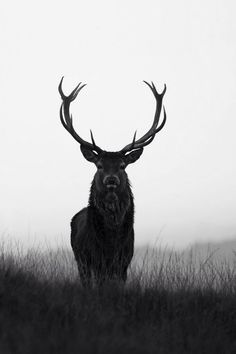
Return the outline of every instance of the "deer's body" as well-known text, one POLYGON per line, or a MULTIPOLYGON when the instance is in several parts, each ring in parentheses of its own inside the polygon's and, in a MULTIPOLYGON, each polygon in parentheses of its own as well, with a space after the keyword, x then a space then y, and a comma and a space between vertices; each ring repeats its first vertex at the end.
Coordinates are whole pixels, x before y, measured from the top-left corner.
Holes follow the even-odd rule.
POLYGON ((97 169, 91 187, 88 207, 83 209, 72 218, 71 225, 71 243, 75 258, 77 262, 79 273, 83 284, 89 283, 92 275, 100 282, 108 278, 112 279, 114 278, 125 281, 127 277, 127 270, 133 256, 134 244, 134 232, 133 228, 134 220, 134 207, 133 196, 125 169, 130 164, 135 162, 141 155, 143 151, 143 147, 149 144, 154 138, 156 133, 161 130, 165 123, 166 119, 165 109, 162 124, 158 126, 162 105, 162 100, 165 90, 160 94, 158 94, 154 85, 147 84, 151 89, 156 99, 156 112, 153 124, 150 130, 142 137, 136 141, 136 133, 132 142, 118 152, 106 152, 97 146, 91 133, 92 144, 84 140, 75 132, 72 122, 72 117, 69 112, 70 103, 75 99, 78 93, 84 86, 78 85, 69 96, 65 96, 62 90, 62 80, 59 86, 59 91, 63 101, 60 112, 61 121, 66 130, 81 144, 81 151, 86 159, 96 165, 97 169))
POLYGON ((132 259, 134 247, 133 213, 131 205, 124 216, 122 223, 119 225, 108 225, 102 212, 91 206, 88 207, 83 209, 77 214, 73 218, 71 222, 71 244, 77 262, 78 268, 82 282, 85 283, 90 280, 92 273, 95 277, 95 278, 101 281, 105 278, 112 278, 121 279, 125 281, 127 277, 127 269, 132 259))
MULTIPOLYGON (((133 228, 134 218, 134 208, 133 197, 128 178, 123 170, 123 175, 122 188, 111 188, 108 190, 99 189, 99 178, 97 173, 95 176, 91 187, 88 207, 83 209, 73 217, 71 224, 71 243, 78 266, 81 279, 85 283, 90 279, 92 274, 99 280, 106 278, 116 278, 126 280, 127 276, 127 269, 132 259, 134 246, 134 232, 133 228)), ((106 153, 104 157, 119 158, 119 154, 115 153, 106 153)))

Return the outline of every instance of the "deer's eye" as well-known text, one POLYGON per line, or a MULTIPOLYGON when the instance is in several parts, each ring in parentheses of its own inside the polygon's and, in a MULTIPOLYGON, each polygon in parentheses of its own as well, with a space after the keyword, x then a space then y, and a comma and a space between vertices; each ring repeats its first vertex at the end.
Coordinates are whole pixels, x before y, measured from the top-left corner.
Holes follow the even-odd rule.
POLYGON ((125 169, 126 166, 125 163, 121 163, 120 168, 121 169, 125 169))
POLYGON ((101 163, 98 163, 97 166, 98 169, 102 169, 103 167, 101 163))

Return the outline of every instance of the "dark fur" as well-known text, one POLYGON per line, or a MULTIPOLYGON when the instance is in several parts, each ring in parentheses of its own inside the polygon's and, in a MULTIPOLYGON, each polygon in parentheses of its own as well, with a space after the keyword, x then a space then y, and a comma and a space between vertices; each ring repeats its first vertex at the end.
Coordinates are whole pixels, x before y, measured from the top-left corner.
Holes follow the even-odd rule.
POLYGON ((63 126, 73 137, 80 145, 81 151, 85 158, 96 165, 97 169, 91 188, 89 201, 89 205, 74 216, 71 222, 71 243, 78 266, 79 272, 83 283, 90 282, 92 274, 99 280, 106 278, 116 278, 126 280, 127 276, 127 269, 131 261, 133 255, 134 241, 134 232, 133 228, 134 216, 134 208, 133 197, 127 175, 125 169, 128 165, 134 163, 141 155, 144 147, 152 142, 156 134, 164 127, 166 120, 166 113, 164 108, 164 117, 162 123, 158 126, 162 105, 162 100, 166 90, 166 84, 161 94, 158 93, 154 84, 143 81, 149 86, 156 100, 156 110, 153 123, 147 133, 137 140, 135 132, 133 141, 118 152, 107 152, 96 145, 91 131, 91 143, 84 140, 77 134, 73 127, 72 116, 70 113, 70 103, 75 100, 78 94, 85 85, 80 83, 67 97, 63 92, 62 87, 63 76, 58 88, 63 102, 60 109, 60 119, 63 126))
MULTIPOLYGON (((102 282, 106 279, 116 279, 126 281, 127 275, 127 269, 132 259, 134 248, 134 232, 133 228, 134 218, 134 207, 133 196, 128 178, 125 171, 118 170, 117 174, 123 182, 119 189, 110 192, 103 188, 99 189, 98 184, 99 172, 96 173, 91 186, 88 207, 83 209, 72 218, 71 225, 71 244, 78 266, 79 273, 83 284, 89 284, 92 274, 98 282, 102 282)), ((117 153, 107 153, 109 159, 104 158, 104 165, 106 164, 114 170, 114 166, 117 161, 117 155, 111 155, 117 153)))

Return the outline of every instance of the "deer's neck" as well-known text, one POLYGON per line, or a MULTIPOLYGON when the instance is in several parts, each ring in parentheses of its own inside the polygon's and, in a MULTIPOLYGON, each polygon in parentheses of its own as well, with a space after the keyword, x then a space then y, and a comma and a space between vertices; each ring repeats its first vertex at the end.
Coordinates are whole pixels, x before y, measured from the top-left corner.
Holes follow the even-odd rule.
POLYGON ((97 190, 94 181, 93 181, 90 192, 89 205, 91 207, 94 209, 96 214, 102 219, 104 226, 110 229, 120 228, 127 220, 124 220, 128 218, 133 225, 133 214, 134 212, 133 197, 129 182, 123 191, 118 193, 113 193, 109 192, 101 193, 97 190))

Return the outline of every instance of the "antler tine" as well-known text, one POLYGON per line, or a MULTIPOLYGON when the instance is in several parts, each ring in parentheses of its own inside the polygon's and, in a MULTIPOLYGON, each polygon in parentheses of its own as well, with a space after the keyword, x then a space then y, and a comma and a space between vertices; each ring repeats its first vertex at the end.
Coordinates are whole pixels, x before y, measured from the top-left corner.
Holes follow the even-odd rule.
POLYGON ((137 131, 135 131, 132 143, 132 147, 136 146, 135 145, 136 137, 137 131))
POLYGON ((163 120, 159 127, 153 131, 153 134, 149 136, 149 138, 145 141, 141 143, 136 144, 138 143, 136 141, 134 149, 138 149, 146 146, 152 142, 155 137, 156 133, 158 133, 164 126, 166 122, 166 113, 165 108, 163 105, 163 109, 164 115, 163 120))
POLYGON ((69 99, 71 103, 75 99, 82 88, 86 86, 86 84, 84 84, 81 86, 79 86, 83 83, 80 82, 71 93, 69 96, 66 96, 63 91, 62 88, 62 84, 64 77, 65 76, 63 76, 59 84, 58 89, 60 94, 63 101, 67 99, 69 99))
POLYGON ((164 126, 166 122, 166 112, 164 107, 163 105, 164 116, 163 120, 160 126, 158 127, 162 107, 162 103, 163 97, 166 91, 166 86, 165 84, 162 93, 158 93, 155 86, 153 82, 151 82, 151 84, 146 81, 143 82, 151 89, 151 90, 156 100, 156 109, 153 123, 150 129, 140 138, 134 142, 134 141, 131 143, 125 146, 121 151, 121 152, 125 153, 134 149, 142 148, 142 147, 146 146, 151 143, 155 136, 164 126))
POLYGON ((90 130, 91 140, 93 144, 94 148, 94 150, 96 150, 97 146, 94 139, 93 134, 91 128, 90 130))
POLYGON ((71 134, 74 139, 82 145, 85 146, 90 149, 98 152, 99 153, 103 151, 103 150, 96 145, 93 136, 91 132, 92 143, 94 144, 92 144, 86 141, 79 136, 74 129, 73 124, 73 119, 71 114, 70 113, 70 103, 75 100, 78 94, 81 90, 86 84, 81 85, 81 81, 70 94, 71 95, 66 96, 63 91, 62 88, 63 76, 58 87, 59 92, 63 101, 60 108, 60 119, 62 124, 67 131, 71 134))

